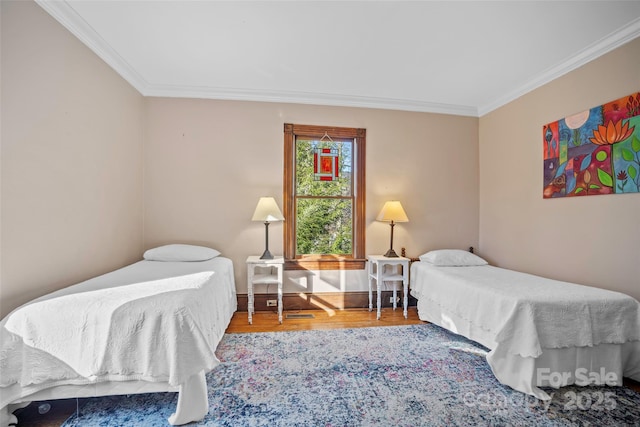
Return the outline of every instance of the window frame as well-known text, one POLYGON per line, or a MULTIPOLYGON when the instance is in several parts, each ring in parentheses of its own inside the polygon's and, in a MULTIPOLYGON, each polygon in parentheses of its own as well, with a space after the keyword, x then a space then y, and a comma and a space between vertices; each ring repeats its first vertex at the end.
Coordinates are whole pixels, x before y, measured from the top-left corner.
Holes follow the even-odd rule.
POLYGON ((285 263, 285 270, 339 270, 364 269, 366 264, 365 251, 365 181, 366 129, 310 125, 284 123, 284 157, 283 212, 285 219, 283 229, 283 244, 285 263), (295 203, 296 199, 295 190, 295 143, 298 136, 313 138, 319 140, 326 135, 337 139, 344 138, 353 139, 353 160, 355 172, 352 177, 353 193, 354 197, 353 208, 353 235, 352 250, 353 256, 329 254, 305 256, 301 258, 296 258, 296 214, 295 203))

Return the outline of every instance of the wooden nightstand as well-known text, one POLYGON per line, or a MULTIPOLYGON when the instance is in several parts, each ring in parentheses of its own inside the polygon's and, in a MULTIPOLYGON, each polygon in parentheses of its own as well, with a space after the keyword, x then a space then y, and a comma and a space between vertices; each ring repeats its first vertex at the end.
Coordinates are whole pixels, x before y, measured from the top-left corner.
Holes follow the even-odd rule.
MULTIPOLYGON (((410 259, 403 257, 386 257, 382 255, 368 255, 368 268, 369 302, 369 311, 373 310, 372 295, 372 289, 374 280, 377 292, 377 318, 379 321, 381 314, 381 283, 385 282, 402 281, 403 287, 403 312, 405 319, 408 317, 408 296, 409 274, 409 267, 410 259), (397 265, 401 266, 402 272, 398 274, 395 270, 397 265), (385 272, 385 266, 391 266, 392 272, 385 272)), ((393 291, 393 308, 396 309, 397 289, 394 284, 393 291)))
POLYGON ((253 286, 257 284, 277 284, 278 293, 277 302, 278 315, 279 323, 282 323, 283 317, 282 313, 283 311, 282 297, 283 291, 283 276, 284 260, 283 256, 276 256, 272 259, 261 259, 260 256, 249 256, 246 261, 247 265, 248 306, 248 322, 252 325, 252 314, 255 313, 254 304, 254 299, 253 286), (267 267, 272 267, 269 272, 256 274, 256 266, 267 267), (275 268, 275 274, 273 271, 275 268))

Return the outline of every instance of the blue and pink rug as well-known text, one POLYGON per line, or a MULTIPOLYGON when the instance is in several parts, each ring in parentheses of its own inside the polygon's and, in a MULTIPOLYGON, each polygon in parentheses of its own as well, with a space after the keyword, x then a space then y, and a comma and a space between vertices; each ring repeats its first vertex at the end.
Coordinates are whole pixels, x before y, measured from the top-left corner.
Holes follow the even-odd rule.
MULTIPOLYGON (((431 324, 420 325, 312 331, 236 334, 226 334, 216 352, 222 364, 208 375, 210 412, 197 426, 444 426, 490 425, 583 426, 591 425, 640 426, 640 394, 622 387, 568 387, 553 391, 553 401, 545 403, 504 386, 497 382, 485 360, 486 348, 431 324)), ((177 393, 161 393, 89 399, 87 404, 65 422, 64 426, 163 426, 175 408, 177 393)))

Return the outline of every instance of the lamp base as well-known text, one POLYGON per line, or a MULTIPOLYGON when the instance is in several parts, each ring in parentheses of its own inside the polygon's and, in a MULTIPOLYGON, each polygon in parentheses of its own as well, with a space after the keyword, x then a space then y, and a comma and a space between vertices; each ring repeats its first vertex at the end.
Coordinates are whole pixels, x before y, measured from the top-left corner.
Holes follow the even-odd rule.
POLYGON ((396 253, 393 249, 389 249, 384 255, 386 257, 398 257, 398 255, 396 253))
POLYGON ((265 227, 265 250, 263 254, 260 258, 261 259, 274 259, 274 256, 270 253, 269 248, 269 221, 264 221, 265 227))
POLYGON ((264 251, 264 252, 260 258, 261 259, 274 259, 274 257, 270 252, 268 249, 264 251))

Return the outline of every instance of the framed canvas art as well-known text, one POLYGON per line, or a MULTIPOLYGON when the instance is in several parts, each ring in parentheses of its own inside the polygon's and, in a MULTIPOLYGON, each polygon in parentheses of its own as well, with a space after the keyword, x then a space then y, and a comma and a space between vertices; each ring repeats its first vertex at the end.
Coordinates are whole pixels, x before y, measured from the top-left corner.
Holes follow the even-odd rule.
POLYGON ((542 127, 544 170, 543 198, 552 198, 622 193, 640 193, 640 91, 630 95, 564 118, 542 127))

